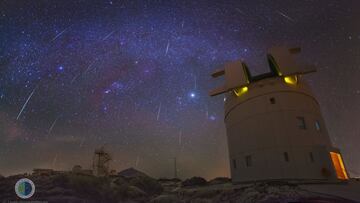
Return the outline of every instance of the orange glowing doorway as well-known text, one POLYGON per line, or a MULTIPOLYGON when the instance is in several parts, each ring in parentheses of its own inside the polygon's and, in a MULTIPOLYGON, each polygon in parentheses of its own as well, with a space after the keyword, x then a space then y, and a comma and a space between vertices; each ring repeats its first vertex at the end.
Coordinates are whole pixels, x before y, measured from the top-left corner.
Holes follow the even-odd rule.
POLYGON ((337 176, 337 178, 342 180, 346 180, 348 179, 348 175, 347 174, 343 163, 342 158, 340 154, 335 152, 330 152, 331 157, 337 176))

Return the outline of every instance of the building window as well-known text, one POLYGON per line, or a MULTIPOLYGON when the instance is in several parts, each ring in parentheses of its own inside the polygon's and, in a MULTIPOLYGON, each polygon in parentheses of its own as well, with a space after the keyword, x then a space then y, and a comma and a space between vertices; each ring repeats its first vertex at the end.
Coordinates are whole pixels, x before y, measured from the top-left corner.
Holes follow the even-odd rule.
POLYGON ((236 169, 237 167, 236 163, 236 159, 232 159, 233 164, 233 168, 236 169))
POLYGON ((271 97, 273 98, 270 98, 270 102, 271 104, 275 104, 276 103, 275 98, 271 97))
POLYGON ((314 161, 314 157, 312 152, 309 153, 310 160, 313 164, 314 161))
POLYGON ((306 129, 306 127, 305 118, 303 117, 298 116, 297 118, 298 122, 298 125, 299 129, 306 129))
POLYGON ((284 152, 284 158, 285 162, 289 162, 289 156, 287 152, 284 152))
POLYGON ((317 131, 321 131, 320 122, 316 120, 315 125, 315 127, 317 131))
POLYGON ((252 158, 250 155, 245 157, 246 165, 247 167, 251 167, 252 165, 252 158))

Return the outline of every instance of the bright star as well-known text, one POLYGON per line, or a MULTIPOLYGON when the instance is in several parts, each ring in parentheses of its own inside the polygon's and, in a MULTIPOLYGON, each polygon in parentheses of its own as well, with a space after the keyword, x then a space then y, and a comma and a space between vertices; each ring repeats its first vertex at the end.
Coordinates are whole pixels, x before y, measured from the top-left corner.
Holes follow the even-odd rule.
POLYGON ((65 68, 63 66, 59 66, 58 69, 59 70, 61 71, 65 68))
POLYGON ((191 94, 190 92, 190 97, 193 98, 195 98, 196 94, 192 92, 191 94))

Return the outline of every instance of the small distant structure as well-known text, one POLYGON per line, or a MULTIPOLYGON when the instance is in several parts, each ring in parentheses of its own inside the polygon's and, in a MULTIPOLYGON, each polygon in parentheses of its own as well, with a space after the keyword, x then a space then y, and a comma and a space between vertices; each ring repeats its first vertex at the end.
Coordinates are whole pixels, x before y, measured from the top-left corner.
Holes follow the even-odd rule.
POLYGON ((111 170, 109 175, 112 176, 116 176, 117 174, 116 175, 116 170, 111 170))
POLYGON ((110 171, 109 170, 110 161, 112 160, 111 155, 107 152, 105 151, 104 146, 100 148, 95 150, 94 152, 93 161, 93 174, 96 176, 108 176, 110 171))
POLYGON ((59 174, 63 174, 68 172, 66 171, 61 171, 50 169, 35 168, 34 170, 33 168, 33 171, 32 175, 43 176, 49 176, 59 174))
POLYGON ((80 165, 76 165, 72 168, 72 172, 74 173, 78 173, 81 172, 82 168, 80 165))
POLYGON ((33 169, 33 171, 32 175, 47 176, 49 176, 55 174, 55 171, 52 169, 47 169, 35 168, 37 169, 33 169))
POLYGON ((81 174, 86 175, 93 175, 93 170, 89 169, 82 169, 81 172, 81 174))
POLYGON ((121 176, 127 178, 142 177, 147 177, 147 175, 146 174, 131 167, 132 168, 129 168, 119 172, 118 175, 119 176, 121 176))
POLYGON ((75 165, 72 169, 72 173, 76 174, 85 175, 93 175, 93 171, 90 169, 81 169, 83 168, 79 165, 75 165))
POLYGON ((244 61, 238 61, 227 63, 224 68, 213 73, 214 78, 225 76, 225 84, 211 91, 209 95, 213 96, 225 93, 224 104, 224 119, 226 127, 230 160, 232 182, 243 182, 267 180, 308 180, 345 181, 349 179, 348 172, 339 149, 333 146, 328 134, 319 104, 303 76, 316 71, 314 67, 303 62, 296 58, 296 54, 300 52, 300 48, 288 49, 284 47, 274 47, 267 52, 267 59, 270 71, 260 75, 252 75, 244 61))

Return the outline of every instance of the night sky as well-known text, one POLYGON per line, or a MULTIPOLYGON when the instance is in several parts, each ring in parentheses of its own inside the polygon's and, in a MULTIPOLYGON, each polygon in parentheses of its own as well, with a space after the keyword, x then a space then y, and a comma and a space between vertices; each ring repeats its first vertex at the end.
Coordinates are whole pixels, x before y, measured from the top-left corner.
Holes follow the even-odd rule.
POLYGON ((223 96, 209 98, 208 91, 222 82, 210 79, 210 73, 226 61, 240 59, 246 60, 253 75, 268 71, 265 56, 266 50, 274 45, 302 46, 302 60, 317 65, 318 72, 305 77, 310 84, 319 101, 331 139, 341 150, 350 173, 360 175, 360 124, 360 1, 333 1, 329 0, 315 1, 227 1, 223 3, 216 1, 103 1, 78 0, 56 1, 35 0, 30 1, 0 0, 0 174, 6 175, 28 172, 35 168, 53 168, 59 170, 70 170, 73 165, 79 164, 86 168, 90 167, 94 149, 104 145, 113 156, 112 168, 118 171, 130 167, 135 167, 155 177, 171 177, 173 173, 173 158, 177 156, 179 177, 200 176, 208 178, 229 175, 226 138, 223 120, 223 96))

